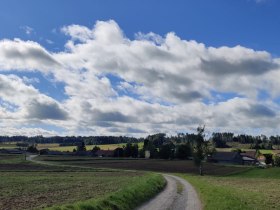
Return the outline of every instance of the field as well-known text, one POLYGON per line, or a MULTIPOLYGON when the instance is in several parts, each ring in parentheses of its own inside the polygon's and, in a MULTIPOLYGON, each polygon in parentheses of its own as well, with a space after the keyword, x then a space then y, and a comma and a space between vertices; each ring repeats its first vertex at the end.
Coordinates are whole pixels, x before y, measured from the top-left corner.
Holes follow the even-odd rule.
MULTIPOLYGON (((198 171, 192 161, 162 160, 130 159, 132 158, 115 159, 68 156, 41 156, 36 158, 37 161, 46 161, 47 164, 36 164, 25 161, 23 156, 5 155, 0 155, 0 209, 24 209, 49 207, 54 205, 59 206, 54 209, 62 209, 67 205, 69 209, 74 209, 78 206, 89 206, 94 210, 93 206, 99 205, 101 209, 111 201, 114 207, 116 201, 123 200, 115 196, 131 197, 133 201, 121 202, 129 205, 132 203, 140 203, 147 198, 142 199, 139 195, 131 195, 136 192, 140 192, 143 185, 151 186, 149 184, 151 174, 144 171, 153 171, 174 173, 188 180, 196 188, 203 203, 205 210, 242 209, 280 209, 280 202, 278 198, 280 193, 280 168, 275 168, 261 169, 252 167, 234 166, 225 166, 205 163, 204 168, 205 176, 197 176, 198 171), (118 169, 129 169, 129 171, 123 171, 118 169), (141 198, 138 202, 135 198, 141 198), (138 172, 130 170, 138 170, 138 172), (80 168, 72 166, 79 166, 80 168)), ((163 180, 154 177, 154 187, 149 189, 152 195, 159 191, 164 185, 163 180)), ((145 195, 147 190, 145 188, 140 195, 145 195)), ((130 209, 133 207, 126 207, 130 209)))
MULTIPOLYGON (((28 162, 24 160, 22 156, 8 155, 0 155, 0 209, 34 209, 49 207, 55 205, 65 205, 83 201, 86 202, 96 202, 96 199, 102 199, 100 201, 112 193, 118 192, 118 195, 122 195, 122 189, 130 188, 138 184, 137 188, 147 191, 147 186, 143 186, 143 182, 149 183, 150 179, 154 179, 155 184, 160 187, 150 186, 155 189, 146 195, 150 196, 158 190, 164 185, 162 177, 152 177, 156 175, 142 172, 138 172, 115 170, 100 170, 82 169, 64 166, 64 167, 52 165, 41 165, 28 162)), ((133 202, 128 199, 128 203, 133 202)), ((140 199, 138 203, 144 201, 140 199)), ((137 200, 135 202, 137 205, 137 200)))
MULTIPOLYGON (((49 149, 53 151, 70 152, 72 152, 74 148, 75 150, 76 148, 76 146, 59 146, 59 144, 37 144, 37 149, 41 150, 42 149, 49 149)), ((125 143, 122 143, 118 144, 110 144, 96 145, 97 146, 101 148, 99 149, 106 150, 113 150, 119 147, 123 147, 127 144, 125 143)), ((10 144, 6 143, 4 144, 0 144, 0 149, 4 148, 8 149, 12 149, 17 148, 16 144, 10 144)), ((92 150, 92 149, 95 145, 86 145, 86 149, 88 150, 92 150)), ((139 142, 141 143, 138 143, 140 149, 141 148, 143 147, 143 142, 139 142)))
POLYGON ((252 167, 232 166, 227 166, 208 164, 204 164, 205 176, 197 176, 197 169, 192 163, 192 161, 181 161, 126 159, 107 159, 101 158, 97 159, 89 158, 78 158, 80 159, 61 157, 49 157, 45 156, 39 158, 52 162, 58 161, 62 164, 81 165, 96 168, 117 168, 143 170, 147 170, 165 172, 175 173, 191 182, 198 192, 204 205, 204 210, 243 209, 280 209, 280 202, 278 198, 280 193, 280 168, 275 168, 261 169, 252 167))
MULTIPOLYGON (((117 169, 140 170, 160 172, 181 173, 186 173, 197 174, 198 170, 196 166, 194 166, 193 161, 187 160, 167 160, 151 159, 147 159, 119 158, 121 159, 113 158, 100 158, 80 157, 54 156, 42 156, 38 158, 41 160, 51 162, 57 162, 64 165, 75 165, 94 168, 110 168, 117 169)), ((204 168, 206 174, 211 175, 222 175, 236 173, 248 170, 248 167, 225 166, 214 164, 205 163, 204 168)))

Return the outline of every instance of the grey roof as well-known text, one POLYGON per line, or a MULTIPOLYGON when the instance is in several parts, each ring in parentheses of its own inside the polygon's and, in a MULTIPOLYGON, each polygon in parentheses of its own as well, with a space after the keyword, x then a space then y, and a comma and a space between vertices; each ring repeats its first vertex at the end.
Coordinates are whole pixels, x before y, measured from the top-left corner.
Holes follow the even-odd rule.
POLYGON ((238 155, 239 157, 239 153, 237 152, 217 152, 212 155, 212 159, 219 161, 229 161, 235 159, 238 155))

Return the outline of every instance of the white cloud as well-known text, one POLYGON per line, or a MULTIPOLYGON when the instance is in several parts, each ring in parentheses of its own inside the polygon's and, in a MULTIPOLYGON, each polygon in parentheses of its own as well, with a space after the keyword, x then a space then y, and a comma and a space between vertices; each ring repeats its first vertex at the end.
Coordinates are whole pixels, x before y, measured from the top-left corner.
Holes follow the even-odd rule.
POLYGON ((62 101, 57 101, 41 93, 31 85, 27 78, 21 79, 15 75, 5 76, 0 74, 0 97, 8 104, 0 106, 0 115, 7 118, 18 117, 18 122, 9 126, 21 125, 22 122, 41 121, 64 128, 68 134, 98 135, 119 135, 124 134, 143 135, 156 132, 173 132, 192 129, 199 124, 205 124, 211 130, 221 129, 238 131, 242 132, 247 128, 252 130, 261 128, 263 132, 271 132, 275 129, 280 128, 279 119, 279 105, 272 100, 280 96, 280 87, 277 79, 280 75, 279 59, 273 57, 266 51, 257 51, 240 46, 230 47, 224 46, 216 48, 207 46, 192 40, 183 40, 171 31, 163 37, 153 33, 144 34, 139 32, 134 40, 128 39, 115 21, 111 20, 106 22, 98 21, 93 28, 77 25, 64 26, 61 30, 71 38, 65 45, 65 51, 54 53, 48 51, 36 42, 18 40, 0 40, 0 69, 5 70, 38 71, 52 75, 56 81, 62 82, 65 86, 64 92, 69 97, 62 101), (269 98, 264 100, 258 98, 260 89, 271 94, 269 98), (240 97, 230 98, 220 101, 222 97, 218 96, 230 92, 240 97), (9 103, 18 106, 17 110, 13 112, 8 108, 9 103), (110 81, 108 74, 115 76, 117 81, 110 81), (205 103, 205 99, 216 102, 205 103), (218 92, 217 96, 212 91, 218 92))
POLYGON ((31 41, 23 41, 19 39, 9 40, 5 39, 0 41, 0 70, 38 70, 42 71, 47 72, 52 69, 57 68, 60 66, 59 62, 54 59, 51 53, 50 53, 40 45, 38 43, 31 41))

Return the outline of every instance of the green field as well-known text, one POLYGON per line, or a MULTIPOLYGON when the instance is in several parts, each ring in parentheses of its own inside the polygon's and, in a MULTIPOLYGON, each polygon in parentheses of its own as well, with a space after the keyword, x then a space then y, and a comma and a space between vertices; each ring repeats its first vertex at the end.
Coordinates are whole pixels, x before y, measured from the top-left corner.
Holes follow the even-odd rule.
POLYGON ((118 196, 118 200, 123 198, 127 192, 135 197, 127 198, 126 204, 120 203, 119 206, 125 206, 134 207, 138 204, 146 200, 160 190, 164 185, 164 181, 161 176, 149 173, 117 170, 96 170, 68 167, 64 166, 46 165, 35 164, 24 160, 22 156, 16 155, 0 155, 0 209, 33 209, 64 205, 72 205, 75 210, 74 206, 86 205, 101 206, 108 201, 108 196, 118 196), (134 188, 140 189, 138 192, 134 188), (128 191, 133 189, 133 192, 128 191))
POLYGON ((280 209, 280 203, 279 199, 280 191, 280 168, 276 168, 262 169, 254 168, 244 172, 229 176, 221 176, 217 177, 211 176, 202 176, 204 177, 178 174, 190 182, 197 190, 204 205, 204 209, 207 210, 240 209, 280 209))

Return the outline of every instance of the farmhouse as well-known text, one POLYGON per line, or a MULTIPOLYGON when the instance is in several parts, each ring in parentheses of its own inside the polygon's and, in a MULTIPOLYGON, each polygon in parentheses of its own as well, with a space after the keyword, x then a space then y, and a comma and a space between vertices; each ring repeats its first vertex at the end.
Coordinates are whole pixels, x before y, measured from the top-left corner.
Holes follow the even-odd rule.
POLYGON ((243 160, 241 154, 237 152, 217 152, 212 155, 213 156, 208 157, 208 161, 211 162, 217 163, 230 164, 243 164, 243 160))
POLYGON ((259 162, 256 158, 256 152, 254 151, 248 151, 240 153, 241 157, 242 156, 244 166, 245 165, 254 165, 259 162))

